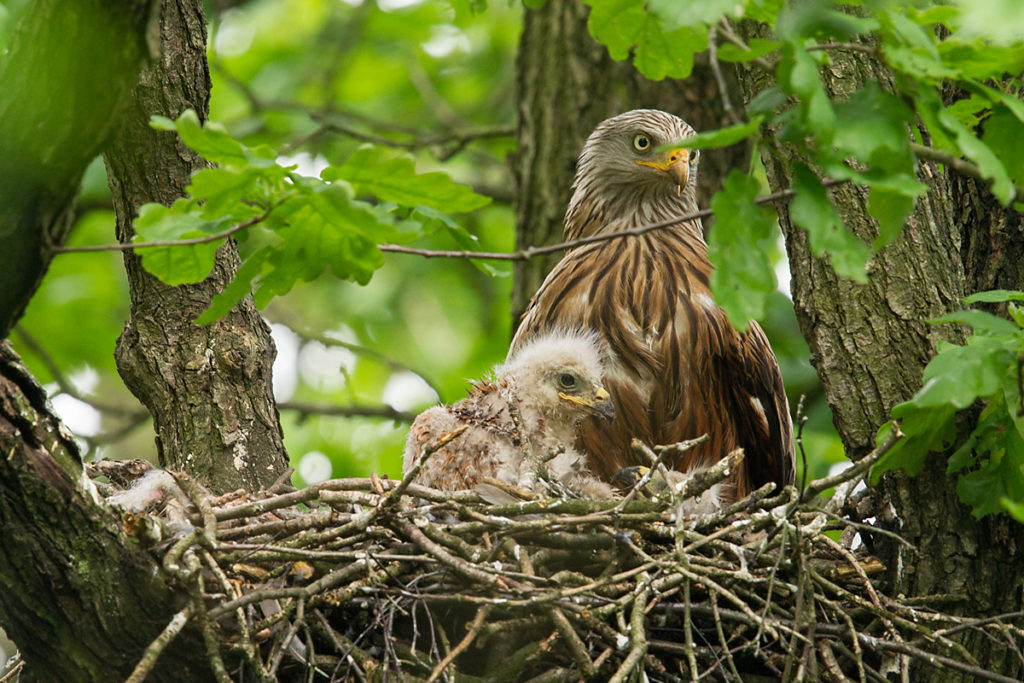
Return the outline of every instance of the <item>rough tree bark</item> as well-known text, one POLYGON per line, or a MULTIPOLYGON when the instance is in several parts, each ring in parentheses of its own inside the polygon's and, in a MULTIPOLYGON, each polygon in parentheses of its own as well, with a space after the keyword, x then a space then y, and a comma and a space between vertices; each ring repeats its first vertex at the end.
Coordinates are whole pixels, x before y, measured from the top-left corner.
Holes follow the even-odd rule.
MULTIPOLYGON (((44 390, 29 374, 7 342, 0 342, 0 524, 4 530, 0 551, 0 622, 19 648, 26 666, 21 681, 113 681, 126 679, 148 645, 189 598, 183 590, 172 588, 150 553, 142 551, 123 533, 119 519, 106 505, 96 502, 93 486, 85 476, 75 441, 53 414, 44 390)), ((148 680, 203 680, 211 678, 199 630, 188 626, 171 645, 163 661, 174 665, 158 667, 148 680)))
MULTIPOLYGON (((963 296, 990 287, 1021 289, 1024 285, 1021 262, 1024 246, 1018 213, 1004 211, 986 189, 928 162, 918 175, 930 191, 919 199, 901 237, 878 254, 869 265, 870 282, 862 286, 837 277, 827 259, 812 256, 806 233, 792 223, 786 206, 779 209, 792 275, 792 294, 801 330, 809 346, 848 455, 855 460, 871 450, 877 429, 888 419, 891 407, 910 398, 920 386, 924 365, 934 355, 938 339, 957 340, 963 332, 950 325, 930 326, 925 320, 962 307, 963 296)), ((954 478, 945 474, 945 459, 932 455, 919 477, 909 478, 901 473, 888 474, 874 496, 879 519, 915 546, 915 552, 896 544, 880 542, 877 548, 887 565, 894 592, 912 596, 947 595, 958 601, 960 609, 975 616, 1019 611, 1024 605, 1024 527, 1003 516, 977 521, 957 498, 954 478)), ((891 85, 893 76, 883 65, 862 52, 838 52, 822 76, 831 97, 842 100, 868 80, 891 85)), ((845 224, 869 244, 877 234, 878 224, 868 215, 866 190, 844 185, 831 193, 845 224)), ((1021 661, 1006 648, 994 647, 983 638, 973 634, 962 641, 982 666, 1015 677, 1022 673, 1021 661)), ((781 146, 776 154, 763 157, 772 190, 789 188, 792 151, 781 146)), ((748 100, 769 84, 766 75, 753 67, 739 67, 738 76, 748 100)), ((949 671, 923 667, 915 673, 915 681, 961 681, 949 671)))
MULTIPOLYGON (((271 486, 288 465, 271 384, 271 369, 275 352, 269 331, 249 297, 235 307, 229 315, 206 327, 192 322, 232 278, 239 264, 236 246, 230 241, 220 249, 213 272, 201 284, 169 287, 146 272, 134 252, 124 252, 131 294, 131 316, 116 348, 117 366, 127 386, 153 414, 161 465, 189 472, 218 492, 244 488, 251 491, 271 486)), ((200 0, 163 0, 160 21, 161 51, 159 59, 143 72, 113 143, 105 154, 116 213, 118 239, 127 242, 133 237, 132 221, 143 202, 158 202, 168 205, 183 194, 191 173, 207 163, 182 144, 175 134, 154 131, 148 124, 151 114, 174 118, 190 107, 206 120, 210 85, 206 53, 206 21, 200 0)))
POLYGON ((112 132, 117 113, 143 64, 146 53, 145 31, 150 15, 150 0, 124 0, 114 3, 97 0, 42 0, 29 4, 0 60, 0 238, 8 255, 0 272, 0 339, 6 336, 17 321, 45 273, 53 254, 49 247, 62 244, 71 226, 75 198, 85 166, 98 154, 112 132))
MULTIPOLYGON (((712 74, 706 63, 698 63, 689 79, 653 82, 640 75, 629 62, 621 63, 611 60, 606 48, 592 39, 587 28, 588 8, 578 0, 551 0, 538 10, 526 10, 516 69, 517 140, 519 149, 512 163, 516 187, 516 232, 518 248, 562 242, 563 217, 569 200, 576 159, 588 135, 600 121, 627 110, 637 108, 657 108, 677 114, 699 131, 715 129, 728 125, 712 74)), ((702 154, 698 190, 698 203, 704 207, 729 170, 748 162, 749 148, 739 145, 702 154)), ((515 264, 512 308, 514 329, 531 297, 560 256, 556 254, 515 264)))

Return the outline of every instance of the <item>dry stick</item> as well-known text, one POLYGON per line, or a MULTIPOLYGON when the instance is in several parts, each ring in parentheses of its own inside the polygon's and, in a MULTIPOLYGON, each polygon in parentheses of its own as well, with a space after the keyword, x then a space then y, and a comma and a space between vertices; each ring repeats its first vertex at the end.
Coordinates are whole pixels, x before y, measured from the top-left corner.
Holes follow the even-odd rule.
POLYGON ((690 680, 694 683, 698 680, 699 675, 694 650, 694 643, 692 630, 691 603, 691 582, 687 580, 683 583, 684 609, 684 626, 685 650, 690 676, 690 680))
POLYGON ((832 683, 848 683, 849 680, 842 671, 829 644, 829 640, 822 639, 817 642, 817 647, 825 666, 825 669, 831 679, 832 683))
POLYGON ((9 665, 12 661, 16 661, 16 662, 7 673, 0 677, 0 683, 7 683, 10 681, 20 680, 19 675, 25 666, 25 661, 20 658, 20 652, 18 652, 7 661, 9 665))
POLYGON ((503 587, 502 583, 512 584, 522 586, 511 580, 503 581, 500 576, 483 571, 472 564, 450 553, 439 544, 431 540, 411 521, 404 519, 397 519, 396 523, 403 533, 426 552, 434 556, 438 561, 464 576, 474 581, 499 588, 503 587))
POLYGON ((297 605, 296 614, 281 642, 279 647, 272 660, 268 674, 270 680, 275 678, 283 657, 304 621, 305 611, 305 599, 299 599, 297 605))
MULTIPOLYGON (((826 535, 822 534, 819 539, 842 556, 854 570, 864 587, 871 601, 880 610, 885 610, 876 592, 867 575, 852 553, 847 549, 826 535)), ((880 620, 895 642, 903 642, 899 630, 895 627, 890 619, 884 616, 884 611, 879 616, 880 620)), ((909 677, 908 660, 904 657, 900 657, 901 679, 903 683, 909 683, 909 677)))
POLYGON ((647 642, 644 618, 649 589, 648 578, 645 574, 637 587, 630 619, 630 638, 632 645, 626 658, 609 681, 609 683, 624 683, 632 673, 635 667, 640 666, 643 671, 642 661, 647 651, 647 642))
POLYGON ((240 607, 267 599, 296 598, 309 599, 313 596, 326 591, 344 582, 349 581, 369 570, 368 560, 363 559, 335 570, 304 587, 274 587, 255 590, 229 601, 216 606, 209 610, 210 619, 217 619, 227 613, 240 607))
POLYGON ((165 628, 150 644, 128 678, 125 683, 142 683, 151 672, 161 654, 166 647, 180 632, 190 618, 192 611, 191 603, 173 616, 165 628))
POLYGON ((997 683, 1020 683, 1019 680, 975 666, 966 664, 956 660, 909 646, 905 643, 899 643, 888 641, 862 633, 858 633, 857 638, 870 648, 905 654, 919 660, 940 668, 944 667, 970 675, 978 679, 993 681, 997 683))
POLYGON ((718 88, 719 94, 722 104, 723 110, 732 123, 739 126, 743 123, 733 108, 731 101, 718 59, 717 54, 717 46, 716 27, 713 25, 708 28, 708 56, 711 69, 718 88))
POLYGON ((554 626, 569 648, 570 652, 585 678, 590 678, 596 675, 597 671, 587 652, 586 646, 577 634, 574 628, 560 608, 554 607, 549 610, 549 615, 554 626))
POLYGON ((220 683, 232 683, 220 654, 220 646, 221 642, 216 623, 210 619, 204 608, 203 597, 203 577, 199 574, 197 584, 194 588, 192 598, 193 610, 196 614, 201 630, 206 648, 207 656, 216 680, 220 683))
MULTIPOLYGON (((435 442, 425 445, 421 450, 412 468, 405 472, 403 479, 392 489, 382 497, 378 504, 367 513, 340 527, 336 532, 339 538, 357 532, 365 531, 383 512, 395 505, 421 471, 426 462, 432 454, 457 438, 466 431, 469 425, 462 425, 451 432, 443 435, 435 442)), ((377 485, 381 485, 378 480, 377 485)))
MULTIPOLYGON (((245 615, 243 607, 239 607, 236 612, 236 616, 239 626, 241 649, 260 680, 264 680, 267 676, 262 660, 259 656, 253 640, 248 620, 245 615)), ((203 549, 201 553, 202 558, 220 584, 226 595, 237 598, 241 595, 238 588, 233 586, 211 553, 207 550, 203 549)))
POLYGON ((834 475, 813 481, 807 485, 804 498, 808 500, 825 490, 851 480, 865 473, 899 441, 905 435, 898 429, 898 424, 894 424, 893 428, 883 440, 875 449, 848 468, 834 475))
POLYGON ((718 595, 715 593, 710 593, 710 599, 711 607, 717 635, 722 647, 722 652, 725 658, 730 671, 738 683, 742 683, 742 678, 739 673, 733 657, 732 652, 725 637, 720 613, 718 607, 718 595))
POLYGON ((279 409, 297 412, 300 419, 313 415, 321 415, 331 417, 375 417, 410 423, 416 418, 416 414, 408 411, 400 411, 389 405, 372 406, 368 405, 347 405, 317 404, 293 401, 286 401, 277 404, 279 409))
POLYGON ((485 605, 478 610, 474 618, 468 627, 466 634, 460 642, 453 648, 448 653, 438 664, 427 679, 427 683, 434 683, 442 674, 445 668, 454 661, 455 658, 469 646, 479 633, 483 625, 484 621, 492 609, 492 605, 485 605))

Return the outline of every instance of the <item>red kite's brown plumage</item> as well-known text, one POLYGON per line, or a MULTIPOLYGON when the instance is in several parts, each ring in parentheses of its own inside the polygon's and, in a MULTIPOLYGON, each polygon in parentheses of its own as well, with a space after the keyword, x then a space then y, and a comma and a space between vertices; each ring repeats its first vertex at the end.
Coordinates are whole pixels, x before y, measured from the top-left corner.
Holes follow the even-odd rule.
MULTIPOLYGON (((591 328, 605 339, 614 357, 605 365, 604 384, 614 400, 617 416, 611 424, 590 420, 584 427, 582 441, 594 471, 607 479, 624 466, 638 463, 629 444, 634 435, 651 445, 672 443, 708 434, 710 439, 671 465, 682 471, 715 462, 736 447, 744 447, 747 456, 735 477, 737 497, 767 482, 792 483, 794 471, 792 428, 780 371, 765 334, 755 322, 741 335, 713 300, 708 286, 711 268, 699 219, 644 234, 593 243, 568 252, 550 273, 531 302, 514 339, 510 353, 535 336, 554 329, 591 328)), ((664 153, 658 149, 694 134, 692 127, 673 115, 654 110, 635 110, 602 122, 587 141, 579 160, 573 195, 566 216, 565 236, 569 239, 617 231, 694 212, 697 153, 677 148, 664 153)))

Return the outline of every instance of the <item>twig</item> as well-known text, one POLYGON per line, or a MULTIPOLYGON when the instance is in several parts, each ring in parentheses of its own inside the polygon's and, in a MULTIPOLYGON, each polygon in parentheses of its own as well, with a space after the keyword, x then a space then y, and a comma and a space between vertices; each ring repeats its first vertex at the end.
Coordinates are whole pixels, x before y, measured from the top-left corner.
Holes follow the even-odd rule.
POLYGON ((807 485, 804 498, 808 500, 813 498, 819 493, 844 482, 852 480, 865 473, 899 441, 903 436, 896 423, 881 443, 872 451, 846 469, 834 475, 814 481, 807 485))
POLYGON ((293 401, 286 401, 277 404, 279 409, 298 412, 301 416, 317 415, 337 417, 373 417, 390 419, 399 422, 412 423, 416 417, 414 413, 398 410, 389 405, 373 406, 364 406, 352 405, 346 406, 308 403, 293 401))
POLYGON ((631 648, 627 656, 608 683, 624 683, 637 666, 642 667, 642 662, 647 650, 647 642, 644 617, 648 596, 649 578, 645 575, 640 577, 640 581, 635 591, 634 599, 630 622, 630 636, 631 648))
POLYGON ((742 121, 736 113, 733 107, 717 56, 717 47, 716 26, 713 25, 708 28, 708 42, 709 40, 708 53, 709 63, 718 88, 720 98, 722 103, 723 111, 734 125, 741 125, 742 121))
MULTIPOLYGON (((982 182, 991 189, 993 181, 985 177, 977 165, 969 161, 937 149, 911 142, 910 147, 914 155, 920 159, 938 162, 959 174, 973 178, 982 182)), ((1014 201, 1024 201, 1024 188, 1016 187, 1014 201)))
POLYGON ((163 651, 181 631, 189 619, 192 613, 192 605, 190 604, 174 615, 160 634, 147 647, 142 656, 125 683, 143 683, 152 670, 163 651))
POLYGON ((269 210, 264 213, 241 222, 225 230, 215 234, 182 240, 171 240, 144 242, 125 242, 107 245, 70 246, 56 246, 52 248, 53 253, 78 253, 112 251, 129 251, 139 249, 184 246, 203 244, 225 239, 240 231, 256 225, 266 219, 271 214, 269 210))

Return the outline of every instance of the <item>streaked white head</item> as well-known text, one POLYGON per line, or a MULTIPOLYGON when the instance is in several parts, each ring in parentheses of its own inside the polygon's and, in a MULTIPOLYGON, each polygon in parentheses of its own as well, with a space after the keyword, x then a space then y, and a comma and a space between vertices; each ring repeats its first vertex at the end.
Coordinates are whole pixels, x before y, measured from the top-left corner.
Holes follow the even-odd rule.
POLYGON ((548 420, 552 420, 564 425, 576 425, 586 414, 598 414, 610 419, 614 417, 614 409, 607 392, 602 385, 602 344, 595 333, 580 331, 556 331, 538 337, 523 346, 503 365, 496 370, 496 380, 510 384, 523 407, 536 409, 548 420))

